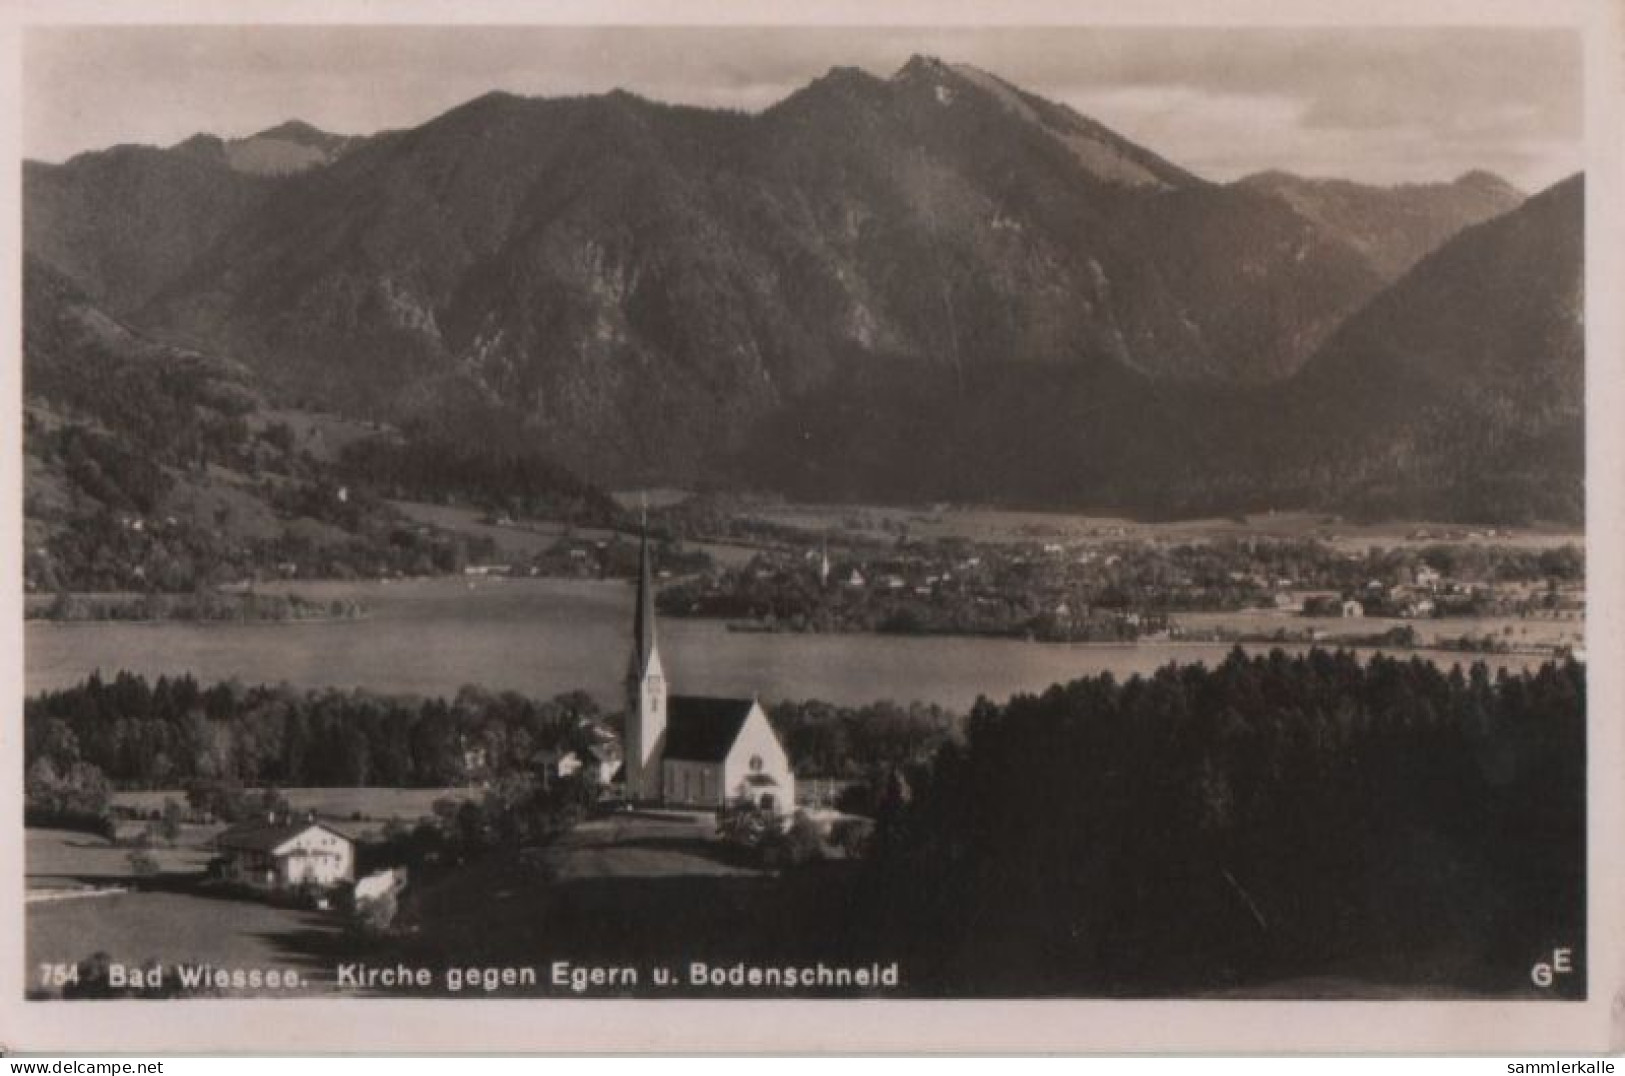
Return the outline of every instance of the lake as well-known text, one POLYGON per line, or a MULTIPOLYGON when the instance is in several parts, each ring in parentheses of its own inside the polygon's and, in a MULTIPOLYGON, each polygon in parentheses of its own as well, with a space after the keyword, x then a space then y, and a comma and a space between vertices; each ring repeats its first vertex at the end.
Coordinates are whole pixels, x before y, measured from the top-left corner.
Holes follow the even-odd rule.
MULTIPOLYGON (((359 621, 227 624, 27 623, 24 630, 27 692, 68 687, 99 668, 105 675, 122 668, 148 675, 190 673, 204 683, 236 677, 247 683, 281 682, 310 687, 361 687, 384 692, 449 696, 465 683, 543 697, 582 687, 612 708, 618 703, 628 654, 633 588, 624 581, 445 578, 384 583, 306 582, 273 588, 315 599, 355 598, 366 604, 371 616, 359 621)), ((964 710, 982 693, 995 699, 1108 670, 1119 676, 1150 672, 1170 661, 1216 663, 1230 650, 1223 644, 1152 643, 1136 645, 1045 644, 1003 639, 861 635, 802 635, 729 632, 721 621, 666 618, 660 621, 660 644, 674 691, 688 694, 759 695, 765 699, 814 698, 855 705, 880 699, 920 700, 964 710)), ((1507 656, 1490 659, 1493 666, 1535 666, 1536 657, 1507 656)), ((1465 660, 1462 654, 1423 652, 1445 665, 1465 660)))

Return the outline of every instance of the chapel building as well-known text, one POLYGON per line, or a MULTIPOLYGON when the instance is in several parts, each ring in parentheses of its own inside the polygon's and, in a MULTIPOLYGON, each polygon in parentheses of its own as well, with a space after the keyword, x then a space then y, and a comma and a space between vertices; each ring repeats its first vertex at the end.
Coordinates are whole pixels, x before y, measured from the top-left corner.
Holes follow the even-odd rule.
POLYGON ((750 804, 782 814, 794 811, 795 779, 787 755, 758 700, 668 695, 668 681, 657 643, 653 582, 647 534, 642 544, 628 679, 624 769, 625 795, 629 801, 708 809, 750 804))

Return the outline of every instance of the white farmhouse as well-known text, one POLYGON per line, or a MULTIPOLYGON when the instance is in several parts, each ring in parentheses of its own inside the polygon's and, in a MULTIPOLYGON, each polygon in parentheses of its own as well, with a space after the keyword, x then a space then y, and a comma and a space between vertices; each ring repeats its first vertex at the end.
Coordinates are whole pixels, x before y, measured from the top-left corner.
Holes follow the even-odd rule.
POLYGON ((223 855, 223 877, 227 880, 271 891, 287 889, 306 884, 327 888, 352 881, 355 873, 354 841, 322 823, 311 821, 266 821, 232 826, 215 837, 214 845, 223 855))

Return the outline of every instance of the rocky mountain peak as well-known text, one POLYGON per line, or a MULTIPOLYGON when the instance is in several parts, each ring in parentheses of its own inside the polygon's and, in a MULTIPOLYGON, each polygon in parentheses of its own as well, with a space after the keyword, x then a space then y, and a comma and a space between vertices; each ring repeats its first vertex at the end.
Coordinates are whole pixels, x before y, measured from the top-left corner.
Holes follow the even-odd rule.
POLYGON ((951 72, 949 65, 938 58, 923 54, 914 54, 892 77, 892 81, 897 82, 925 79, 939 79, 949 76, 951 72))
POLYGON ((1453 182, 1454 187, 1473 190, 1493 196, 1521 200, 1524 196, 1523 192, 1499 175, 1483 169, 1473 169, 1457 177, 1453 182))

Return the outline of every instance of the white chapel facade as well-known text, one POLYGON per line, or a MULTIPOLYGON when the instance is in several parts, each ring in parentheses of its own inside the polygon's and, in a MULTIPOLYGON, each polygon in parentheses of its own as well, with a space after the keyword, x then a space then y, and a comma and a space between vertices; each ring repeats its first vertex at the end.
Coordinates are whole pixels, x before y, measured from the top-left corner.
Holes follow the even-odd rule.
POLYGON ((627 687, 624 777, 627 800, 708 809, 749 803, 784 814, 795 807, 795 779, 787 755, 758 700, 669 695, 666 671, 657 645, 652 570, 646 534, 642 546, 627 687))

